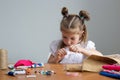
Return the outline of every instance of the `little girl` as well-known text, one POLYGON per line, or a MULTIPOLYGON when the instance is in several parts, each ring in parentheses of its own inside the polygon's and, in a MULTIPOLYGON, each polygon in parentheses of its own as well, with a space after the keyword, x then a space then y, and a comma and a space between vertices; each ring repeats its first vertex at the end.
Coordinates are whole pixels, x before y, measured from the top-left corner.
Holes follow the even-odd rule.
POLYGON ((61 35, 62 33, 62 39, 60 40, 53 41, 50 45, 50 56, 48 60, 48 63, 80 63, 86 58, 91 55, 102 55, 101 53, 97 51, 95 47, 95 43, 89 40, 87 40, 87 31, 85 23, 86 20, 87 22, 90 18, 89 15, 86 11, 82 10, 79 13, 79 15, 73 14, 68 14, 68 9, 65 7, 64 6, 61 12, 63 16, 63 18, 60 25, 61 35))

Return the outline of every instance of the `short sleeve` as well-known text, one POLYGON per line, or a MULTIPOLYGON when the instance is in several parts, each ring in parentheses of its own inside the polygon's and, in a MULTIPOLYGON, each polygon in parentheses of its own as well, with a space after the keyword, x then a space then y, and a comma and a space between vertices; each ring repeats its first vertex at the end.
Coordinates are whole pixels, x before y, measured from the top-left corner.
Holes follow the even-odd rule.
POLYGON ((90 41, 88 41, 86 48, 86 49, 90 50, 88 49, 96 49, 95 44, 94 42, 90 41))
POLYGON ((50 54, 56 55, 55 54, 55 53, 59 44, 60 40, 54 40, 56 41, 52 41, 49 47, 50 47, 50 54))

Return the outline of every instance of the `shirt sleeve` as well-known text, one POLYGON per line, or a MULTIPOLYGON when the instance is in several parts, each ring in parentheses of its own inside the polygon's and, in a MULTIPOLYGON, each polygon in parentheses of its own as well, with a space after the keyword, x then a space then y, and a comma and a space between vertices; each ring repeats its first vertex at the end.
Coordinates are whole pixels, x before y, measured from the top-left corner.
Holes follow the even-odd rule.
POLYGON ((86 48, 86 49, 90 50, 91 49, 96 49, 95 44, 94 42, 90 41, 88 41, 86 48))
POLYGON ((50 47, 50 54, 55 55, 55 53, 59 44, 59 41, 57 40, 53 41, 52 41, 49 47, 50 47))

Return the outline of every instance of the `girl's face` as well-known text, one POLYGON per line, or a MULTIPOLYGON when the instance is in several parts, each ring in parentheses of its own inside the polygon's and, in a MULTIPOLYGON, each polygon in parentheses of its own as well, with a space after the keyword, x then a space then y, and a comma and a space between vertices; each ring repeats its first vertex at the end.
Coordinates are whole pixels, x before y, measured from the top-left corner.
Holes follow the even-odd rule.
POLYGON ((62 31, 62 39, 65 45, 68 46, 75 45, 79 43, 80 41, 81 34, 77 34, 76 32, 76 34, 72 34, 66 33, 62 31))

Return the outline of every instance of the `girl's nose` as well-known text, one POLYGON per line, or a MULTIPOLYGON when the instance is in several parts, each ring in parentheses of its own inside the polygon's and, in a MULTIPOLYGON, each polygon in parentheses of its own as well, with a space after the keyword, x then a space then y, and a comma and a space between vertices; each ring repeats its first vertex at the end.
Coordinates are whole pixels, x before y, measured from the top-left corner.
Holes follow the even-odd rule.
POLYGON ((71 41, 69 39, 67 42, 68 45, 71 45, 71 41))

